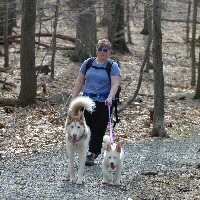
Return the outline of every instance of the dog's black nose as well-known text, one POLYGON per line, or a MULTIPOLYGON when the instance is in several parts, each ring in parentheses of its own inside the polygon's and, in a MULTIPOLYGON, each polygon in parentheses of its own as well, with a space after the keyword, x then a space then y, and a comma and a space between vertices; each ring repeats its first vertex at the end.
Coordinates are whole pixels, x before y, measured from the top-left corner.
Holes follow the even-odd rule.
POLYGON ((114 163, 110 163, 111 166, 114 166, 114 163))

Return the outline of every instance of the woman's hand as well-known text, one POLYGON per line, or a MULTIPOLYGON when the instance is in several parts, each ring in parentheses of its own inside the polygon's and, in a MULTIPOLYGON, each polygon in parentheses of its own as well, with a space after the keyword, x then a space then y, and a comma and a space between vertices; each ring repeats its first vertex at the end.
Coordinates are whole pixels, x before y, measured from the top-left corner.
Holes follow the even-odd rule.
POLYGON ((105 101, 105 105, 110 104, 112 104, 113 97, 108 97, 105 101))

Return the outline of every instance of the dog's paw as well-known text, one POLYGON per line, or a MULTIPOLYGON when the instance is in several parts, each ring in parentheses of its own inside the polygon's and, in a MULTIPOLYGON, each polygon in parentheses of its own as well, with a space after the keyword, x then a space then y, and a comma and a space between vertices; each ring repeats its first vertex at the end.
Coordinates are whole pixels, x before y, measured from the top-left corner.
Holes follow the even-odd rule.
POLYGON ((83 184, 83 181, 82 180, 79 180, 75 183, 79 185, 83 184))
POLYGON ((113 178, 112 180, 112 177, 109 176, 107 179, 108 182, 112 182, 113 178))
POLYGON ((75 178, 70 178, 70 182, 72 183, 75 183, 75 178))
POLYGON ((121 181, 119 180, 115 180, 114 183, 114 185, 121 185, 121 181))
POLYGON ((107 179, 103 179, 101 182, 104 184, 111 182, 112 182, 112 178, 105 178, 107 179))
POLYGON ((114 185, 118 186, 122 184, 119 182, 114 182, 114 185))
POLYGON ((107 184, 109 182, 106 180, 102 180, 101 183, 103 184, 107 184))

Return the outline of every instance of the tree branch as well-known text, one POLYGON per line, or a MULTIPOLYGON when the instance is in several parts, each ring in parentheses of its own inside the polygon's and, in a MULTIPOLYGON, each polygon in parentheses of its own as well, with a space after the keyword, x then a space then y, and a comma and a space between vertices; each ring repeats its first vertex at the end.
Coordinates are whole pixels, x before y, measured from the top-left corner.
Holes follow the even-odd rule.
POLYGON ((136 98, 139 92, 141 86, 143 74, 143 72, 147 59, 147 53, 149 50, 152 40, 152 38, 150 38, 149 37, 148 42, 145 52, 144 60, 140 69, 140 73, 137 86, 136 90, 132 97, 126 102, 125 103, 125 104, 121 106, 118 110, 119 113, 123 111, 128 107, 130 106, 133 101, 135 101, 136 98))

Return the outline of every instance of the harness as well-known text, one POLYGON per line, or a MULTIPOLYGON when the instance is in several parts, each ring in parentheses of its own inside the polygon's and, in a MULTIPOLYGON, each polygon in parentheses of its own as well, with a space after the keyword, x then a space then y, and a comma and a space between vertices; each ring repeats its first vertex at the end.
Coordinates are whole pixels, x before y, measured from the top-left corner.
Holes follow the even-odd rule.
MULTIPOLYGON (((81 140, 86 136, 85 131, 84 132, 79 138, 78 137, 76 142, 80 141, 81 140)), ((68 138, 73 144, 73 145, 77 144, 73 142, 73 136, 72 138, 70 134, 68 138)))

